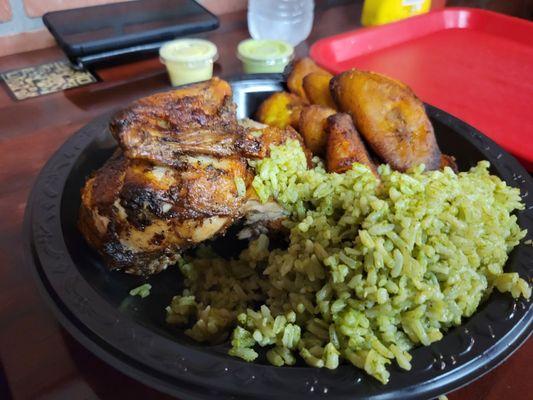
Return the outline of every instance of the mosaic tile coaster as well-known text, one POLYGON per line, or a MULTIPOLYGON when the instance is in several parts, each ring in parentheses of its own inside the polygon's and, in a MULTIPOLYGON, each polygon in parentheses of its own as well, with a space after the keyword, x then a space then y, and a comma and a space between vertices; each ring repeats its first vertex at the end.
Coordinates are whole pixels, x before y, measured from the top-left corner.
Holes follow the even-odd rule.
POLYGON ((36 66, 8 71, 0 74, 12 95, 17 100, 22 100, 52 93, 96 82, 97 80, 90 72, 74 70, 70 65, 68 61, 62 60, 36 66))

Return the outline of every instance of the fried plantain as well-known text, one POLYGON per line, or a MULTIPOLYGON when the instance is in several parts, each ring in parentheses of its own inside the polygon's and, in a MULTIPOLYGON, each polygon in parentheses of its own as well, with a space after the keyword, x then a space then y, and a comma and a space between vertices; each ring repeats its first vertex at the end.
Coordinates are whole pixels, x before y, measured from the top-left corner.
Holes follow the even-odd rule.
POLYGON ((313 72, 319 72, 328 74, 328 72, 320 67, 313 61, 309 58, 303 58, 294 62, 293 67, 287 79, 287 85, 290 91, 295 94, 299 96, 303 99, 308 100, 305 92, 303 86, 303 81, 305 76, 313 72))
POLYGON ((336 113, 336 111, 330 108, 318 105, 310 105, 302 109, 299 121, 299 131, 303 138, 306 146, 311 150, 313 154, 322 156, 325 152, 327 137, 326 126, 328 117, 336 113))
POLYGON ((284 92, 276 92, 263 101, 259 107, 256 116, 259 122, 272 126, 283 128, 291 126, 297 129, 301 110, 307 103, 295 94, 284 92))
POLYGON ((326 164, 328 172, 344 173, 350 169, 355 162, 366 165, 374 174, 379 179, 376 167, 372 161, 358 132, 355 127, 351 117, 345 113, 337 113, 327 118, 327 125, 326 129, 328 134, 326 153, 326 164))
POLYGON ((335 110, 337 108, 331 96, 330 89, 330 82, 333 76, 332 74, 321 72, 313 72, 306 75, 303 80, 303 88, 307 98, 311 104, 315 104, 325 106, 335 110))
POLYGON ((352 117, 360 133, 378 156, 396 170, 405 171, 412 167, 424 163, 427 170, 434 170, 440 168, 441 154, 434 133, 433 128, 426 114, 423 103, 418 99, 409 87, 402 83, 389 78, 384 75, 352 69, 338 75, 331 80, 330 86, 333 98, 341 111, 348 112, 352 117))

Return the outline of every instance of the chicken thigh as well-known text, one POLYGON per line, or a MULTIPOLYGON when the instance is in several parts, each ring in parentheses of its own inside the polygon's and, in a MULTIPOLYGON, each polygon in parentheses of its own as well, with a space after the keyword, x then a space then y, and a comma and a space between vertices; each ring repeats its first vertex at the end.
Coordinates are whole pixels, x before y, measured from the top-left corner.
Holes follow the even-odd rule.
POLYGON ((251 179, 245 162, 239 159, 196 158, 194 163, 184 163, 179 169, 150 163, 142 160, 128 159, 118 150, 115 155, 86 183, 82 193, 82 204, 79 223, 80 229, 89 243, 101 253, 109 267, 131 273, 147 275, 158 272, 175 262, 178 252, 224 231, 239 214, 246 197, 236 188, 235 179, 241 177, 245 186, 251 179))

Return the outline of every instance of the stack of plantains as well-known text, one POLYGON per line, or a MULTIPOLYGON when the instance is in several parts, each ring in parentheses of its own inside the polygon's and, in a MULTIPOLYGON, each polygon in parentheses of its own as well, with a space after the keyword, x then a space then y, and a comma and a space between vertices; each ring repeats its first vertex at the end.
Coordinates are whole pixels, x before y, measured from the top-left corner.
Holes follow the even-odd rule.
POLYGON ((423 163, 428 171, 448 166, 456 169, 453 158, 442 154, 436 141, 433 129, 422 103, 407 85, 380 74, 353 69, 335 76, 319 67, 311 59, 305 58, 295 62, 287 80, 289 91, 275 93, 261 104, 257 116, 260 122, 279 127, 292 126, 300 132, 308 148, 316 155, 324 157, 329 172, 344 173, 355 162, 365 164, 377 175, 375 163, 386 162, 395 170, 404 171, 423 163))

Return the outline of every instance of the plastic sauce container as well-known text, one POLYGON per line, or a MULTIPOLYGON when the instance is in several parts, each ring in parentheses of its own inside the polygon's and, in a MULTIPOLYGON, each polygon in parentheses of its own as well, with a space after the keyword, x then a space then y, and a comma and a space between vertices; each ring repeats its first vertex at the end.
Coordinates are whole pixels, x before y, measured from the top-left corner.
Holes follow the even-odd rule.
POLYGON ((238 45, 237 56, 243 63, 243 68, 245 73, 276 73, 283 72, 288 63, 293 59, 294 49, 289 43, 279 40, 271 40, 267 39, 263 40, 249 39, 243 41, 238 45))
POLYGON ((161 62, 166 66, 172 85, 175 86, 207 80, 211 78, 213 73, 213 63, 217 60, 218 54, 216 45, 209 41, 201 39, 178 39, 166 43, 160 48, 159 53, 161 62))

